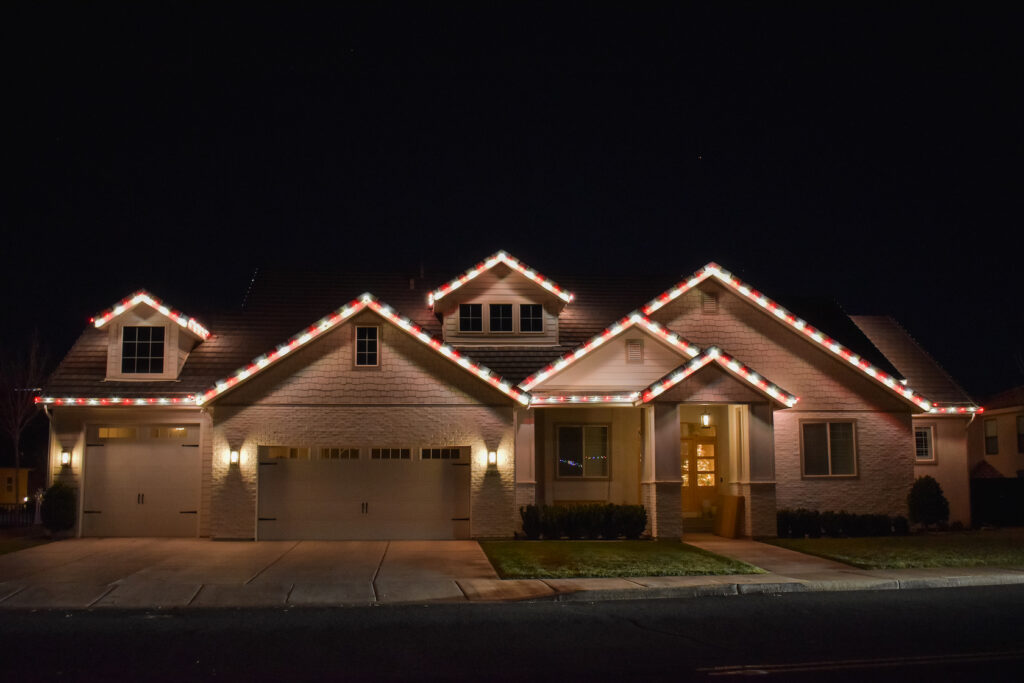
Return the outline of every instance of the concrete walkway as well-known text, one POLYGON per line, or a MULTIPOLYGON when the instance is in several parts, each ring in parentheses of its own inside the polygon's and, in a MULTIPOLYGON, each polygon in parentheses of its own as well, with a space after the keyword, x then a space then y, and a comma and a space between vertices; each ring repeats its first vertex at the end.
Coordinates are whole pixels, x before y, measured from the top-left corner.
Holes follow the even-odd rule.
POLYGON ((131 607, 135 608, 321 606, 545 599, 585 601, 815 591, 871 590, 1024 583, 1024 570, 973 568, 898 570, 863 570, 759 542, 721 538, 708 534, 689 534, 685 540, 692 545, 763 568, 768 573, 750 575, 592 579, 500 580, 477 543, 472 541, 311 541, 222 543, 196 539, 68 539, 0 556, 0 608, 19 609, 131 607))

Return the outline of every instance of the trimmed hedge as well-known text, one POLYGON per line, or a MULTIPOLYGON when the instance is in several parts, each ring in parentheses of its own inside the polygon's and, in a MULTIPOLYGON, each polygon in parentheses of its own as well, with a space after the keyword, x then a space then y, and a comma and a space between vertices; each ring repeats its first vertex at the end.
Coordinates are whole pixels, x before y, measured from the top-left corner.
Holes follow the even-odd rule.
POLYGON ((801 508, 793 510, 784 509, 777 511, 777 535, 781 538, 818 538, 824 535, 831 537, 856 537, 902 535, 909 533, 909 524, 906 518, 901 516, 893 517, 883 514, 859 514, 829 511, 823 512, 801 508))
POLYGON ((647 526, 647 514, 642 505, 586 504, 568 506, 546 505, 529 505, 519 508, 526 538, 533 540, 543 538, 547 540, 584 538, 612 540, 624 537, 628 539, 638 538, 647 526))
POLYGON ((76 515, 76 498, 74 489, 58 481, 44 492, 41 504, 41 515, 42 521, 46 528, 52 532, 66 531, 74 526, 76 515))

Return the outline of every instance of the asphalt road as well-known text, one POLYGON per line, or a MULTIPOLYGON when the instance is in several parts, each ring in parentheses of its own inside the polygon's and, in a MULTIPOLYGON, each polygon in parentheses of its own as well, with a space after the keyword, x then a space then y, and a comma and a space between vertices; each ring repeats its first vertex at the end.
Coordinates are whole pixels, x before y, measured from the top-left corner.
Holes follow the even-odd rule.
POLYGON ((170 611, 0 611, 1 669, 7 680, 237 680, 256 681, 347 680, 479 680, 483 681, 708 680, 754 675, 779 680, 835 681, 894 680, 1020 680, 1024 659, 1024 586, 797 594, 594 603, 451 604, 329 609, 190 610, 170 611))

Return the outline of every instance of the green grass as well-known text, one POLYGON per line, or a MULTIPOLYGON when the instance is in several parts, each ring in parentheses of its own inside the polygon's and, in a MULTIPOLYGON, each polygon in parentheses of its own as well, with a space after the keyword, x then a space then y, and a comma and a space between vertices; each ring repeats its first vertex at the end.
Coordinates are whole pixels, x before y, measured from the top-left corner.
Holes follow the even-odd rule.
POLYGON ((994 530, 919 534, 899 537, 795 539, 761 539, 766 542, 801 552, 838 561, 865 569, 890 569, 944 567, 991 567, 1024 568, 1024 529, 994 530))
POLYGON ((745 563, 720 556, 677 541, 482 541, 480 545, 501 578, 567 578, 714 575, 764 573, 760 569, 745 563))

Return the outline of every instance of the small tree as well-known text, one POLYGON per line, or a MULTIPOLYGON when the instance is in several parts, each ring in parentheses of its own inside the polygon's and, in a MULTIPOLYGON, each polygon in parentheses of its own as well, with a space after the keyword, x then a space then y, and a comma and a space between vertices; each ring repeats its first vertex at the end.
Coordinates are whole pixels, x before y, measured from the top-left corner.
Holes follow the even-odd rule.
POLYGON ((41 513, 43 524, 52 532, 58 532, 73 528, 76 516, 75 490, 63 483, 57 482, 44 492, 41 507, 41 513))
POLYGON ((907 498, 910 521, 924 525, 927 529, 931 525, 948 521, 949 515, 949 504, 938 482, 932 476, 922 476, 917 479, 913 485, 907 498))
POLYGON ((37 412, 37 407, 34 401, 36 395, 46 378, 47 370, 46 356, 39 338, 38 332, 33 332, 26 346, 20 349, 0 348, 0 429, 8 436, 14 448, 15 464, 15 501, 20 502, 21 437, 26 427, 37 412))

